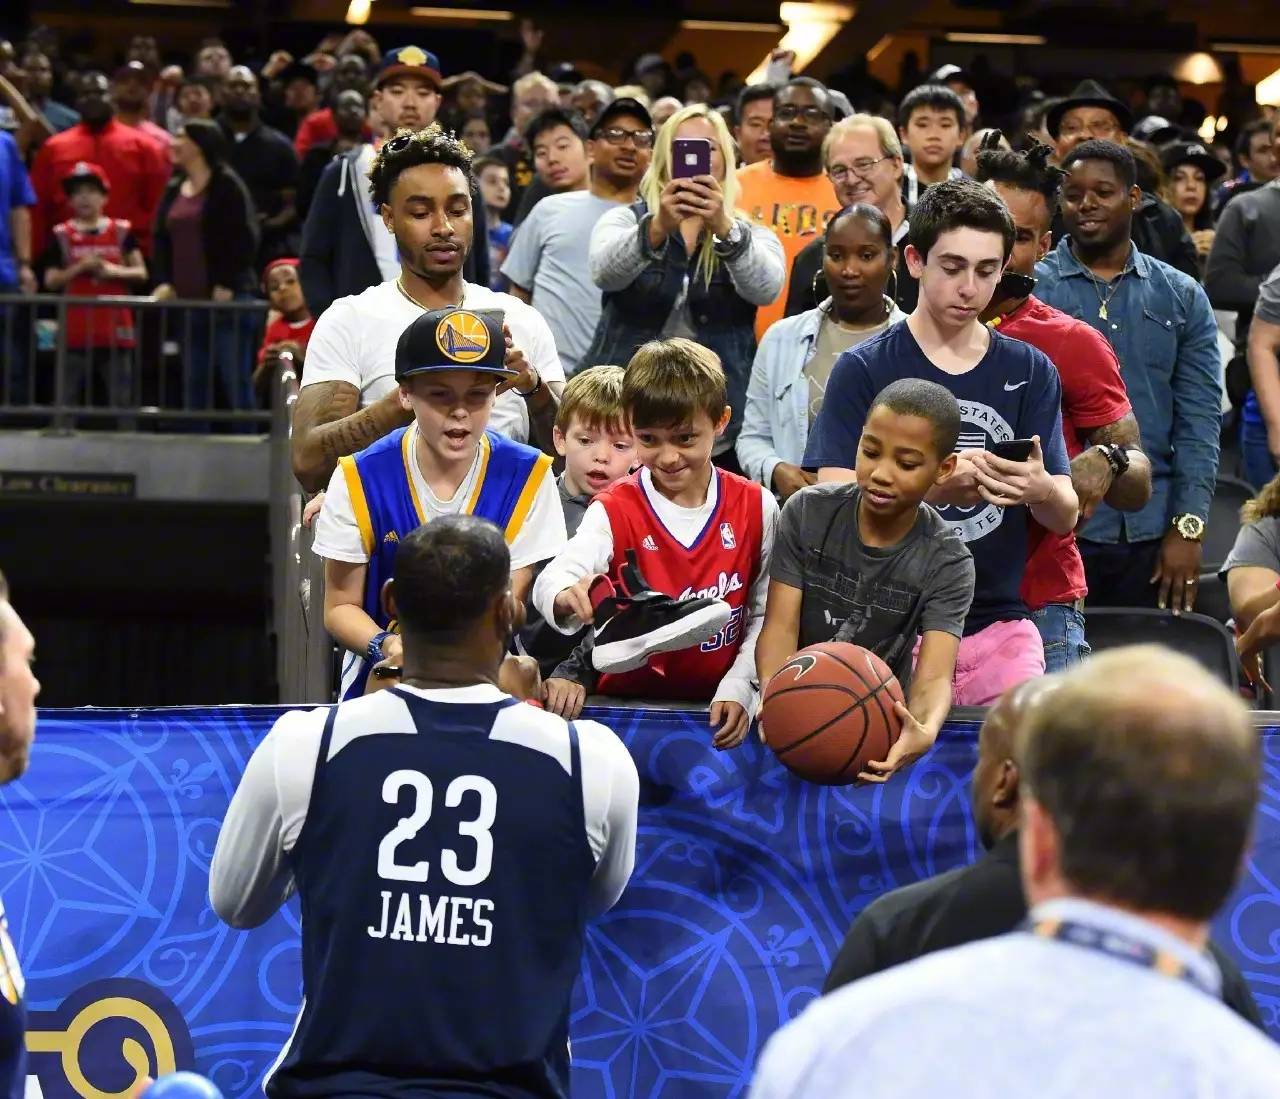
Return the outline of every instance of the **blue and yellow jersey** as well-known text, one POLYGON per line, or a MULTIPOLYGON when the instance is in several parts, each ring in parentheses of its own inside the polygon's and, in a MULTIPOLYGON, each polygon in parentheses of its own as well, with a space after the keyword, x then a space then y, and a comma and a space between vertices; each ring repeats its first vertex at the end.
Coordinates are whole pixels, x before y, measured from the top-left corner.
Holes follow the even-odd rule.
MULTIPOLYGON (((358 454, 339 459, 368 561, 363 607, 380 628, 388 629, 388 619, 381 605, 381 589, 392 574, 395 554, 400 540, 427 520, 411 475, 413 434, 408 427, 398 429, 358 454)), ((471 495, 458 511, 490 520, 502 529, 508 546, 512 544, 528 516, 544 476, 548 476, 553 459, 538 450, 487 430, 479 443, 479 469, 471 495)), ((343 699, 363 694, 367 672, 362 659, 349 653, 342 675, 343 699)))

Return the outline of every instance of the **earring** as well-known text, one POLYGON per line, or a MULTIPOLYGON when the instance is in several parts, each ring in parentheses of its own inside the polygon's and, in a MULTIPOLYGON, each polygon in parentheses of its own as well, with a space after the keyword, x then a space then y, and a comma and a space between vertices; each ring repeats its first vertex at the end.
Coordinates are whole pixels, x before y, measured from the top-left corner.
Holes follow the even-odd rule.
POLYGON ((898 272, 896 267, 891 271, 889 283, 891 288, 888 293, 889 298, 896 304, 898 304, 898 272))
POLYGON ((820 266, 814 273, 811 288, 815 305, 821 301, 818 291, 818 283, 819 279, 822 275, 822 270, 820 266))

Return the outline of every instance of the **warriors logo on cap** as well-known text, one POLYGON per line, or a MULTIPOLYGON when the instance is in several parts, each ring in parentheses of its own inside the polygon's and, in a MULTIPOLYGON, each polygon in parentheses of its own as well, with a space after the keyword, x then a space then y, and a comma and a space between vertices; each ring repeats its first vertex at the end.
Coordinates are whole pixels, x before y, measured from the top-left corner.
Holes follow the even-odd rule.
POLYGON ((473 313, 459 310, 451 312, 440 321, 436 329, 436 340, 442 352, 455 362, 462 364, 472 364, 484 358, 490 347, 490 335, 482 319, 473 313))

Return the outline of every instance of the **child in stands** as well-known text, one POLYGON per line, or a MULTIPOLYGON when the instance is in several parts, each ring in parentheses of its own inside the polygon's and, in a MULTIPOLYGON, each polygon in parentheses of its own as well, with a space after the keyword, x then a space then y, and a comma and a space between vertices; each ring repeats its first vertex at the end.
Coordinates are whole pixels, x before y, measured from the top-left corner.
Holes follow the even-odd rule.
POLYGON ((511 590, 521 602, 526 601, 535 565, 554 556, 565 544, 565 526, 548 455, 487 429, 498 386, 518 375, 504 363, 505 346, 501 312, 445 308, 424 312, 404 330, 398 342, 394 364, 401 406, 414 414, 414 423, 394 431, 358 453, 340 458, 316 523, 314 551, 326 560, 324 626, 346 651, 342 672, 342 699, 363 695, 370 669, 381 662, 399 666, 402 648, 381 595, 400 540, 413 529, 441 514, 475 514, 501 527, 511 551, 511 590))
MULTIPOLYGON (((555 448, 566 464, 557 482, 568 536, 573 537, 589 504, 600 493, 628 474, 635 460, 635 447, 622 405, 623 369, 616 366, 600 366, 580 372, 567 384, 558 407, 553 437, 555 448)), ((527 623, 517 638, 517 650, 538 660, 545 679, 545 708, 569 719, 577 718, 585 699, 584 677, 573 674, 554 677, 555 671, 591 632, 588 626, 569 636, 549 625, 532 606, 527 623)), ((587 646, 583 667, 589 666, 590 650, 587 646)))
POLYGON ((710 454, 730 421, 725 376, 716 354, 689 340, 677 338, 643 344, 625 369, 622 397, 642 469, 599 494, 588 507, 576 535, 536 581, 533 601, 546 619, 567 634, 590 622, 596 626, 592 664, 598 671, 613 666, 632 669, 601 674, 594 690, 621 696, 709 701, 714 747, 735 747, 745 736, 757 703, 753 652, 763 618, 769 563, 778 512, 773 496, 756 483, 713 466, 710 454))
POLYGON ((289 257, 272 260, 264 270, 262 284, 272 310, 278 315, 267 325, 252 380, 256 392, 270 397, 270 383, 279 375, 283 356, 287 356, 300 381, 307 344, 316 322, 307 306, 298 274, 299 259, 289 257))
POLYGON ((956 659, 974 588, 974 564, 968 548, 925 500, 926 494, 953 474, 958 461, 954 452, 961 425, 960 405, 945 387, 926 380, 910 378, 892 382, 875 397, 858 441, 855 482, 827 482, 803 488, 787 501, 779 522, 764 624, 756 647, 756 662, 762 688, 798 649, 832 640, 860 645, 882 657, 906 689, 908 704, 897 706, 904 730, 885 760, 869 762, 861 779, 880 782, 930 749, 950 708, 956 659), (913 671, 912 652, 920 641, 913 671))

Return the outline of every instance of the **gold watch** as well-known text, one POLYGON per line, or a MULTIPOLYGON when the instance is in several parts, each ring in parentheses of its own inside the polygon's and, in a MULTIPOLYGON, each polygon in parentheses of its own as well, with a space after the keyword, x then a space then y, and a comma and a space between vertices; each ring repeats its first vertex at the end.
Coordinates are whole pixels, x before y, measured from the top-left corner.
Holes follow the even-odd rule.
POLYGON ((1198 516, 1190 513, 1185 513, 1173 517, 1171 526, 1180 536, 1189 541, 1198 542, 1202 540, 1206 525, 1204 520, 1198 516))

